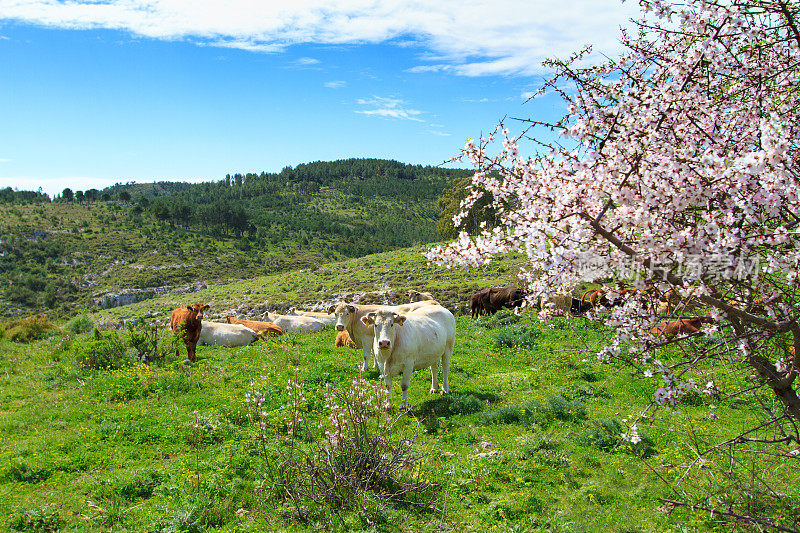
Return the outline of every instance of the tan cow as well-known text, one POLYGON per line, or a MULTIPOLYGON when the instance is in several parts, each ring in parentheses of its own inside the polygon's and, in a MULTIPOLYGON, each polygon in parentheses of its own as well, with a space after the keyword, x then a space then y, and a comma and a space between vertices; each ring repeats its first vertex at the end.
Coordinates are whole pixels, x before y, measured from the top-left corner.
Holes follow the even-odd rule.
POLYGON ((270 322, 241 319, 237 318, 231 315, 225 317, 227 323, 232 324, 241 324, 253 330, 261 336, 275 337, 283 335, 283 330, 275 324, 270 322))
POLYGON ((348 332, 346 330, 338 332, 335 341, 335 347, 345 347, 356 348, 356 344, 351 339, 348 332))

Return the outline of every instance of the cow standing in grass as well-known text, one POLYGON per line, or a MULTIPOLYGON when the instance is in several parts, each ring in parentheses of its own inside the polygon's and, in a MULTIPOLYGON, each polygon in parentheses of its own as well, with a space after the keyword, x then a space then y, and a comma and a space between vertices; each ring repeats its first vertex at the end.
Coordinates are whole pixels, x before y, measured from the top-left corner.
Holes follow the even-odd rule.
POLYGON ((456 327, 454 317, 450 311, 439 305, 431 305, 403 314, 387 309, 370 312, 360 320, 364 325, 374 330, 373 349, 380 365, 391 405, 391 385, 393 376, 402 374, 401 388, 402 392, 401 407, 408 407, 407 391, 413 371, 431 367, 431 392, 439 392, 438 367, 441 362, 443 373, 443 392, 449 393, 449 369, 454 346, 456 327))
MULTIPOLYGON (((363 352, 363 365, 360 369, 365 373, 369 368, 369 356, 372 349, 373 333, 373 328, 363 324, 361 320, 367 313, 382 310, 393 310, 400 313, 407 312, 431 305, 438 305, 438 301, 426 300, 397 306, 373 305, 360 305, 341 302, 328 308, 329 314, 333 314, 335 318, 335 329, 340 332, 346 330, 357 348, 361 348, 363 352)), ((381 370, 378 359, 376 354, 375 361, 375 367, 381 370)))
MULTIPOLYGON (((202 319, 205 310, 209 309, 210 306, 202 303, 195 303, 190 306, 177 308, 172 311, 170 321, 171 330, 176 333, 180 333, 187 348, 187 356, 190 361, 196 362, 196 347, 202 328, 202 319)), ((180 356, 178 347, 176 345, 176 357, 180 356)))

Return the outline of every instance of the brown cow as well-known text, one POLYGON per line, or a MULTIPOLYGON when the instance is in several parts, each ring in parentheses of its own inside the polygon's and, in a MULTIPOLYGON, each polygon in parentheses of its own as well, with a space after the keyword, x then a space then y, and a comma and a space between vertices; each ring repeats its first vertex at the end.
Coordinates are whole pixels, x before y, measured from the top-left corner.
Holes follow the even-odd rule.
POLYGON ((689 318, 667 321, 662 321, 656 326, 650 329, 650 333, 657 337, 661 335, 669 337, 673 337, 680 334, 691 334, 699 332, 703 324, 713 324, 717 322, 710 316, 704 316, 700 317, 689 318))
POLYGON ((347 330, 338 332, 335 341, 335 347, 342 347, 357 348, 355 342, 351 339, 349 334, 347 330))
MULTIPOLYGON (((170 322, 171 330, 176 333, 181 333, 182 337, 187 349, 187 356, 190 361, 196 362, 196 347, 202 327, 202 320, 205 309, 206 311, 211 306, 201 303, 195 303, 190 306, 177 308, 172 311, 170 322)), ((180 356, 178 347, 176 345, 176 357, 180 356)))
POLYGON ((480 315, 493 315, 501 309, 505 307, 511 309, 521 306, 527 295, 522 289, 509 287, 505 288, 491 287, 487 287, 482 289, 471 297, 470 306, 473 317, 480 315))
POLYGON ((253 330, 260 336, 264 336, 275 337, 283 335, 283 329, 271 322, 257 321, 243 319, 239 319, 231 315, 225 317, 228 324, 241 324, 253 330))

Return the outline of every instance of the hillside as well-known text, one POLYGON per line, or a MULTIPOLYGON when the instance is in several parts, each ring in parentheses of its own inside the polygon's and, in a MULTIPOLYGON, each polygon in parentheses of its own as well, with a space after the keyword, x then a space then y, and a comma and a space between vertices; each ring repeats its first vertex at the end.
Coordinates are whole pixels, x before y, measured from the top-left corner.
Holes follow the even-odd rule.
POLYGON ((142 299, 198 286, 317 266, 324 263, 432 242, 439 239, 435 224, 439 216, 438 195, 461 171, 409 165, 386 160, 354 159, 327 163, 319 162, 286 169, 277 174, 236 174, 218 182, 194 183, 119 184, 102 191, 81 192, 82 201, 59 199, 51 202, 37 193, 15 193, 9 190, 0 196, 0 317, 46 312, 56 316, 69 316, 81 309, 93 310, 105 295, 105 305, 142 299))

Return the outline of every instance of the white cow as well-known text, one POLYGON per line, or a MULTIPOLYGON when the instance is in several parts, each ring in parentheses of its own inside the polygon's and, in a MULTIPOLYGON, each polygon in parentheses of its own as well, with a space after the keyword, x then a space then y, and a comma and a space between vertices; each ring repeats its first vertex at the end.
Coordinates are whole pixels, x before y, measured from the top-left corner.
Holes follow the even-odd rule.
POLYGON ((258 334, 253 330, 240 324, 216 323, 218 322, 203 321, 198 342, 205 345, 235 347, 248 345, 258 339, 258 334))
POLYGON ((280 315, 275 313, 264 312, 264 318, 274 323, 286 332, 293 331, 305 332, 314 331, 320 331, 324 329, 327 324, 313 317, 301 316, 280 315))
POLYGON ((443 373, 443 385, 444 393, 449 393, 449 369, 454 346, 456 327, 454 317, 450 311, 439 305, 430 305, 405 314, 400 314, 390 310, 381 310, 369 313, 360 319, 363 324, 374 329, 373 349, 383 369, 383 378, 389 394, 389 402, 391 406, 391 391, 392 377, 402 373, 401 387, 402 391, 401 407, 408 407, 407 391, 413 371, 431 367, 431 392, 439 392, 438 367, 441 361, 443 373))
MULTIPOLYGON (((434 304, 438 305, 438 302, 431 300, 395 306, 375 305, 359 305, 342 302, 329 308, 329 314, 334 314, 335 320, 335 330, 340 331, 347 330, 356 347, 362 349, 364 362, 361 370, 365 372, 369 369, 369 356, 372 349, 374 329, 363 324, 360 320, 368 313, 381 310, 391 310, 401 313, 409 312, 419 308, 434 304)), ((380 371, 379 361, 376 352, 375 357, 375 365, 380 371)))
POLYGON ((313 318, 319 321, 324 322, 326 326, 335 324, 336 319, 328 313, 315 312, 299 310, 293 307, 287 311, 286 315, 293 316, 304 316, 313 318))

